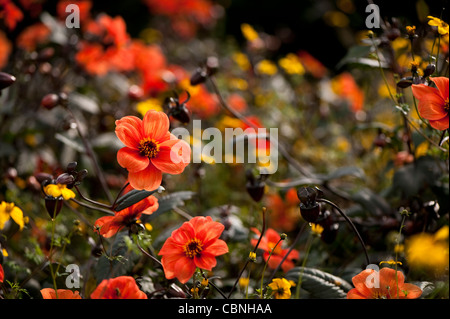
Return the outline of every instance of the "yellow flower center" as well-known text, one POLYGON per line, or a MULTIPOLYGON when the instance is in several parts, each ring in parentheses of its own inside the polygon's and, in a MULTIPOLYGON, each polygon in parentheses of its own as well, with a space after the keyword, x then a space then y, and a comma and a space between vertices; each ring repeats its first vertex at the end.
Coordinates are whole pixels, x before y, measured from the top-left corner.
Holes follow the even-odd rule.
POLYGON ((449 99, 448 97, 445 101, 444 106, 444 110, 447 112, 449 112, 449 99))
POLYGON ((187 257, 192 258, 199 254, 202 250, 203 245, 201 241, 199 239, 195 238, 187 242, 183 248, 183 250, 185 253, 187 257))
POLYGON ((155 140, 148 138, 144 138, 146 139, 141 140, 139 144, 139 151, 141 156, 144 156, 150 158, 155 158, 159 152, 159 145, 155 140))

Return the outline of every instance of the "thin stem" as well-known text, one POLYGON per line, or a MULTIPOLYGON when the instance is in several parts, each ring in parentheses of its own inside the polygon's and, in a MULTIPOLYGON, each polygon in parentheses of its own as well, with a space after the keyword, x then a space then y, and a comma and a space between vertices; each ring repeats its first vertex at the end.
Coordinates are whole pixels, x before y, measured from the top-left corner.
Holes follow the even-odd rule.
MULTIPOLYGON (((55 223, 55 218, 52 218, 52 222, 51 239, 50 249, 48 259, 49 257, 49 265, 51 273, 52 279, 56 297, 56 299, 59 299, 58 296, 56 280, 56 276, 53 270, 52 263, 53 247, 55 231, 55 227, 56 221, 55 223)), ((55 212, 56 210, 57 204, 56 206, 55 204, 55 212)), ((54 211, 54 215, 55 217, 55 213, 54 211)))
POLYGON ((263 290, 264 276, 267 266, 272 255, 275 249, 283 239, 281 237, 276 244, 271 250, 268 257, 267 261, 266 261, 262 272, 261 279, 260 296, 262 300, 263 298, 263 290))
POLYGON ((348 223, 351 227, 357 236, 359 240, 364 251, 367 265, 371 264, 370 263, 366 247, 362 238, 352 221, 349 218, 337 205, 330 201, 325 199, 319 198, 320 199, 316 199, 316 201, 326 203, 338 210, 338 211, 341 215, 348 223))
POLYGON ((84 196, 79 189, 78 186, 74 186, 81 198, 86 201, 92 204, 100 206, 108 209, 112 209, 113 206, 108 205, 95 201, 84 196))
POLYGON ((220 294, 223 298, 228 299, 226 295, 222 292, 220 288, 217 287, 214 283, 209 280, 207 278, 202 269, 200 269, 202 275, 204 279, 207 279, 209 284, 210 285, 220 294))
POLYGON ((271 275, 268 281, 270 282, 274 278, 276 273, 279 269, 283 263, 287 258, 290 254, 291 252, 297 244, 305 227, 307 224, 305 223, 304 222, 302 227, 297 234, 297 235, 286 254, 284 256, 278 265, 274 270, 271 275))
POLYGON ((379 56, 378 48, 374 41, 373 36, 372 39, 372 43, 374 47, 380 71, 381 74, 384 81, 389 94, 394 103, 397 103, 390 89, 390 87, 386 77, 383 70, 381 63, 380 54, 379 56))
POLYGON ((84 135, 81 131, 80 126, 80 124, 77 118, 74 114, 70 109, 69 107, 66 107, 67 111, 69 112, 76 123, 76 129, 81 139, 86 151, 86 153, 91 160, 95 172, 106 195, 107 195, 109 202, 112 202, 113 200, 112 196, 107 185, 106 180, 100 167, 91 145, 89 141, 84 135))
POLYGON ((295 298, 298 299, 300 298, 300 289, 302 281, 304 270, 309 254, 312 244, 313 237, 311 231, 308 236, 305 252, 305 256, 302 263, 301 269, 298 280, 296 290, 295 298))
POLYGON ((130 184, 128 181, 120 190, 117 195, 113 203, 110 208, 113 209, 114 209, 115 206, 119 198, 122 193, 130 184))
MULTIPOLYGON (((254 248, 253 253, 256 253, 256 251, 264 234, 266 226, 265 217, 266 208, 264 206, 262 209, 262 213, 263 223, 262 230, 259 238, 254 248)), ((248 258, 244 266, 241 270, 233 286, 228 295, 228 300, 236 287, 241 277, 247 266, 250 261, 250 259, 248 258)))
POLYGON ((135 243, 136 241, 137 246, 142 253, 151 259, 155 262, 160 266, 163 267, 161 262, 156 258, 147 252, 140 244, 138 239, 136 239, 135 243))
POLYGON ((97 210, 108 214, 110 215, 114 215, 114 212, 112 210, 108 210, 98 207, 92 206, 77 200, 73 198, 69 199, 79 205, 89 209, 97 210))

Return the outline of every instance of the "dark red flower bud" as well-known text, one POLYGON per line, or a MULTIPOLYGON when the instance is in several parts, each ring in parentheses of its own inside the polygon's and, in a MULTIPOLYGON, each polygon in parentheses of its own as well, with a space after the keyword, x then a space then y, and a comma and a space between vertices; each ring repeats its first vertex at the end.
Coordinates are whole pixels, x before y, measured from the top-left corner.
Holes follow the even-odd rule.
POLYGON ((41 101, 41 105, 47 109, 50 110, 57 106, 59 104, 60 100, 58 95, 56 94, 51 93, 44 96, 41 101))
POLYGON ((67 173, 62 173, 64 174, 59 175, 56 180, 55 183, 58 184, 63 184, 67 185, 72 184, 75 180, 73 176, 67 173))
POLYGON ((207 74, 205 69, 203 68, 197 68, 195 72, 193 74, 190 79, 190 84, 194 86, 205 82, 207 78, 207 74))
POLYGON ((318 220, 320 213, 320 205, 315 201, 318 195, 318 191, 314 188, 308 187, 303 187, 297 191, 297 195, 300 201, 300 211, 301 215, 306 221, 314 223, 318 220))
POLYGON ((427 66, 424 71, 424 75, 422 76, 427 77, 431 75, 435 72, 436 66, 435 64, 431 64, 427 65, 427 66))
POLYGON ((0 91, 3 89, 8 87, 12 85, 16 80, 16 79, 13 75, 7 74, 9 73, 0 72, 0 91))
POLYGON ((61 197, 55 198, 51 196, 46 196, 45 199, 45 206, 47 211, 52 219, 56 218, 60 211, 61 211, 63 203, 63 198, 61 197))

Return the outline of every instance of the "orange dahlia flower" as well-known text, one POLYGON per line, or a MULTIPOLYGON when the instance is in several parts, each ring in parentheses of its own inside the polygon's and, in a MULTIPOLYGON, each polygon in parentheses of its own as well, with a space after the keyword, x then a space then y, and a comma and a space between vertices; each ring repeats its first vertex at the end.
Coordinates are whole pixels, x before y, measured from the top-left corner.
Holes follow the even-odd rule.
POLYGON ((43 299, 82 299, 78 291, 73 291, 66 289, 58 289, 57 292, 58 296, 56 296, 55 290, 52 288, 45 288, 40 290, 40 291, 42 295, 43 299))
POLYGON ((421 289, 415 285, 403 282, 405 279, 403 273, 391 268, 383 268, 378 272, 372 269, 366 269, 351 279, 355 287, 348 292, 347 299, 414 299, 420 297, 422 293, 421 289))
POLYGON ((140 290, 133 277, 129 276, 122 276, 114 278, 103 280, 92 293, 90 297, 92 299, 148 299, 146 294, 140 290))
MULTIPOLYGON (((277 268, 280 263, 287 253, 288 253, 289 249, 284 249, 281 247, 280 236, 274 229, 268 228, 265 233, 260 242, 258 248, 264 251, 263 257, 266 263, 268 259, 268 264, 269 268, 273 269, 277 268), (272 250, 273 250, 272 255, 270 255, 272 250)), ((299 258, 299 252, 295 250, 292 250, 281 266, 282 270, 286 272, 295 266, 294 261, 299 258)), ((259 236, 261 235, 260 231, 254 227, 250 229, 259 236)), ((253 238, 250 243, 255 246, 258 240, 253 238)))
POLYGON ((134 116, 128 116, 116 121, 116 128, 115 132, 117 137, 126 145, 118 151, 117 158, 119 165, 127 169, 129 173, 128 178, 131 186, 135 189, 144 189, 149 191, 154 190, 160 186, 162 179, 162 172, 172 174, 181 174, 190 160, 190 155, 191 151, 189 145, 184 141, 178 139, 168 131, 169 127, 169 120, 167 116, 164 112, 149 110, 142 120, 134 116))
POLYGON ((97 232, 104 237, 108 238, 113 236, 122 229, 129 226, 134 223, 140 218, 142 214, 151 214, 158 209, 159 206, 157 198, 153 196, 149 196, 135 204, 120 211, 116 212, 114 216, 105 216, 100 218, 96 220, 94 227, 96 232, 97 232))
POLYGON ((215 267, 217 262, 215 257, 224 254, 228 252, 227 244, 219 238, 225 228, 221 223, 213 221, 211 217, 198 216, 193 218, 189 221, 184 223, 181 227, 174 231, 164 244, 159 253, 162 257, 161 261, 167 279, 172 279, 176 277, 182 283, 186 283, 194 274, 196 267, 210 271, 215 267))
POLYGON ((414 96, 419 100, 418 111, 423 118, 427 119, 432 127, 439 130, 445 130, 449 128, 449 79, 445 77, 435 77, 431 79, 435 84, 437 88, 425 85, 424 84, 412 85, 412 91, 414 96))

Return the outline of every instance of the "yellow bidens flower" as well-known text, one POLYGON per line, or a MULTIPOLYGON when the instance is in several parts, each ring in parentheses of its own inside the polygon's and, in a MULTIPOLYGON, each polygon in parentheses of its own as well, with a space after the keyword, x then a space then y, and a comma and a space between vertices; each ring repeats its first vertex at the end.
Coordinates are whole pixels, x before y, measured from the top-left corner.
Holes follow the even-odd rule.
POLYGON ((401 262, 392 260, 387 260, 389 261, 382 261, 378 264, 381 266, 382 264, 395 265, 400 265, 401 267, 402 263, 401 262))
POLYGON ((290 299, 291 295, 291 283, 287 280, 284 278, 276 278, 272 280, 272 281, 268 286, 271 288, 272 292, 272 296, 276 299, 290 299))
POLYGON ((28 217, 24 217, 23 214, 22 210, 13 203, 9 203, 2 201, 0 204, 0 230, 3 229, 6 223, 9 219, 14 219, 15 223, 19 225, 20 230, 22 230, 24 226, 28 221, 28 217))
POLYGON ((68 200, 72 198, 75 198, 75 193, 71 190, 67 188, 67 185, 63 184, 49 184, 44 187, 44 191, 46 195, 56 198, 61 197, 65 198, 64 199, 64 200, 68 200))
POLYGON ((296 54, 290 53, 285 56, 285 57, 280 59, 279 61, 279 65, 284 69, 286 73, 293 75, 295 74, 299 75, 303 75, 305 72, 305 70, 303 66, 300 61, 299 57, 296 54))
POLYGON ((259 62, 258 62, 256 66, 256 70, 259 74, 274 75, 277 71, 277 66, 272 62, 268 60, 263 60, 259 62))
POLYGON ((255 30, 252 26, 246 23, 242 23, 244 24, 241 24, 241 31, 244 37, 249 41, 253 41, 258 39, 259 37, 258 33, 255 30))
POLYGON ((316 235, 320 236, 322 233, 324 229, 320 224, 310 223, 311 228, 311 232, 316 235))
POLYGON ((441 19, 431 16, 426 17, 431 20, 427 23, 431 26, 433 26, 437 27, 438 33, 441 35, 445 35, 449 33, 449 25, 441 19))
POLYGON ((444 226, 434 234, 426 233, 420 233, 412 236, 405 242, 405 255, 411 267, 428 270, 434 270, 436 274, 441 274, 448 269, 449 261, 449 247, 448 240, 449 228, 448 226, 444 226))
POLYGON ((161 104, 159 100, 154 98, 151 98, 144 101, 140 102, 136 105, 136 110, 143 116, 148 112, 146 111, 152 110, 159 111, 163 111, 161 104))
POLYGON ((237 52, 233 54, 232 58, 234 61, 239 67, 241 69, 244 71, 246 71, 250 69, 251 65, 247 55, 241 52, 237 52))

